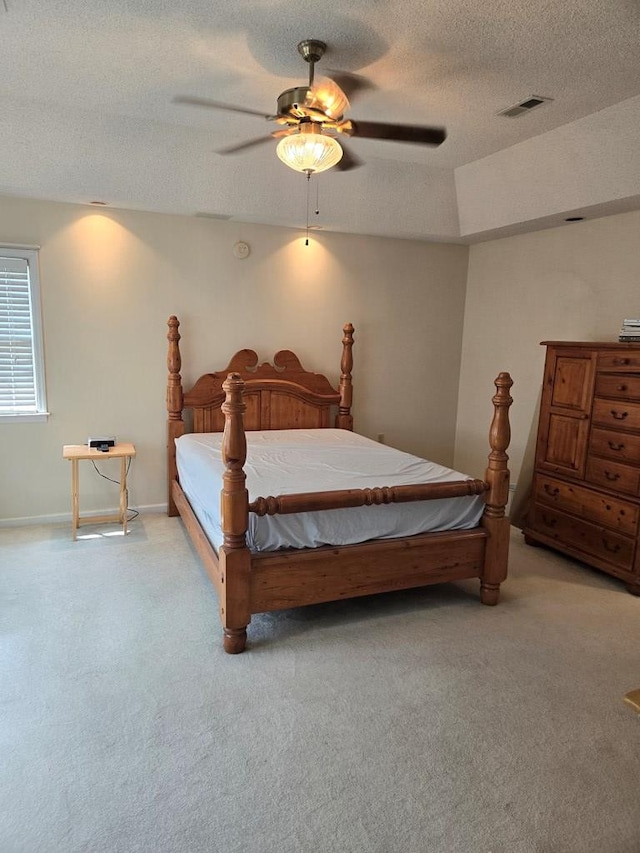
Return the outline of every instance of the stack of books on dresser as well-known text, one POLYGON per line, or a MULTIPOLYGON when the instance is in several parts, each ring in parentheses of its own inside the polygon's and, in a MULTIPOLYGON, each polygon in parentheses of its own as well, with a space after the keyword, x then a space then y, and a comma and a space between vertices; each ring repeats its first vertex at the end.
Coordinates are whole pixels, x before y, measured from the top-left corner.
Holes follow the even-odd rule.
POLYGON ((621 342, 629 342, 640 343, 640 319, 624 319, 622 327, 619 334, 618 340, 621 342))

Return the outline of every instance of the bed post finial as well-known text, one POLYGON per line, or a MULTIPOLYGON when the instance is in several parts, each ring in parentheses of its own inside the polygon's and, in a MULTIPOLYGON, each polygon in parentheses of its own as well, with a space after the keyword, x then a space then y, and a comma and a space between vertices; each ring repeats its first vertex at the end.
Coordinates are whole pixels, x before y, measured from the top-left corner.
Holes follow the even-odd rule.
POLYGON ((243 652, 246 642, 246 629, 250 619, 250 553, 246 544, 246 535, 248 524, 248 493, 246 487, 246 477, 243 467, 246 460, 246 438, 244 430, 243 417, 247 407, 243 400, 244 381, 239 373, 230 373, 222 385, 227 397, 221 407, 225 418, 225 423, 222 441, 222 458, 225 468, 221 498, 221 515, 223 527, 223 544, 220 549, 221 592, 220 611, 224 634, 224 649, 230 654, 243 652))
POLYGON ((492 399, 494 407, 494 413, 489 434, 489 441, 491 450, 487 472, 487 480, 491 488, 487 501, 488 505, 495 510, 492 514, 498 517, 503 515, 508 499, 509 478, 507 449, 509 445, 511 436, 509 418, 509 409, 513 401, 510 392, 513 382, 510 375, 502 371, 495 380, 496 392, 492 399))
POLYGON ((489 534, 484 571, 481 580, 481 601, 485 604, 493 605, 498 603, 500 583, 506 578, 509 546, 510 524, 505 512, 509 496, 509 475, 507 450, 510 440, 509 409, 512 403, 510 392, 513 382, 509 373, 501 372, 495 380, 496 392, 492 399, 494 413, 489 433, 490 451, 485 477, 489 486, 482 523, 489 534))
POLYGON ((177 478, 175 439, 184 433, 184 424, 182 416, 183 402, 183 392, 180 373, 181 367, 181 357, 179 347, 180 335, 178 329, 180 324, 176 316, 171 315, 168 320, 169 330, 167 334, 168 344, 167 363, 168 373, 166 395, 167 417, 168 491, 168 516, 178 516, 178 511, 173 498, 172 485, 177 478))
POLYGON ((181 336, 178 330, 180 324, 176 316, 171 315, 167 323, 169 330, 167 334, 168 346, 167 363, 168 373, 166 402, 168 415, 170 420, 182 420, 182 391, 180 369, 181 371, 181 357, 179 347, 181 336))
POLYGON ((353 356, 352 352, 354 327, 351 323, 346 323, 343 328, 343 336, 342 343, 343 347, 341 363, 341 374, 339 386, 340 398, 338 413, 336 417, 336 428, 353 430, 353 418, 351 414, 352 398, 352 377, 351 373, 353 366, 353 356))

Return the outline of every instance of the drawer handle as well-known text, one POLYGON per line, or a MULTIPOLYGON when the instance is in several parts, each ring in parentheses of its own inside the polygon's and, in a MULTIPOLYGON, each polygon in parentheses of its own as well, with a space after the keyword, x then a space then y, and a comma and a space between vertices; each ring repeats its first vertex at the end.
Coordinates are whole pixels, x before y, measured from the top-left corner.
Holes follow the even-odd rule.
POLYGON ((621 547, 620 544, 611 545, 603 536, 602 543, 605 549, 609 552, 615 554, 619 552, 621 547))
POLYGON ((544 489, 545 493, 553 497, 557 496, 560 492, 560 489, 557 487, 553 487, 548 484, 544 484, 544 489))
POLYGON ((623 358, 615 357, 613 359, 613 364, 616 365, 628 365, 631 361, 627 358, 623 358))
POLYGON ((616 390, 621 391, 619 392, 624 392, 628 390, 628 386, 626 384, 622 384, 617 386, 616 390))
POLYGON ((620 451, 624 450, 625 445, 621 442, 617 443, 609 439, 608 444, 609 448, 614 451, 620 451))
POLYGON ((617 480, 621 477, 619 473, 612 473, 607 470, 604 470, 604 473, 605 477, 608 481, 612 481, 612 482, 617 480))
POLYGON ((613 418, 617 420, 623 420, 628 416, 628 412, 624 411, 625 412, 619 412, 616 410, 610 410, 610 412, 613 418))

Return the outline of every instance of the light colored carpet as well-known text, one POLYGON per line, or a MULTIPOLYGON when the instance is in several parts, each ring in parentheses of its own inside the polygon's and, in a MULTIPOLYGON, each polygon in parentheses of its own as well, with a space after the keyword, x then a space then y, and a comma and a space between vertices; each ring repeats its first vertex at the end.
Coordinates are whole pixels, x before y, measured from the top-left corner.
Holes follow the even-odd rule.
POLYGON ((1 853, 307 853, 637 853, 640 849, 640 720, 622 700, 623 694, 640 685, 640 599, 630 596, 619 582, 547 551, 527 547, 513 530, 511 574, 497 609, 479 605, 477 582, 459 583, 254 617, 247 654, 227 657, 222 650, 215 594, 177 519, 149 515, 133 521, 129 537, 103 535, 114 528, 95 526, 96 537, 72 542, 68 525, 0 530, 0 581, 2 596, 0 811, 1 853))

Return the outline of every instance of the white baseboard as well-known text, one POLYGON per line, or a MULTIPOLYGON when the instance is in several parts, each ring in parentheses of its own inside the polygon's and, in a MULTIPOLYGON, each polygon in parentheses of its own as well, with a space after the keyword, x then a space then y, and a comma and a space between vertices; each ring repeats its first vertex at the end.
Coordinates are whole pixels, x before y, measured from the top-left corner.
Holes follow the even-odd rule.
MULTIPOLYGON (((72 517, 70 512, 45 515, 0 519, 0 528, 7 527, 18 527, 22 526, 56 524, 70 523, 72 517)), ((142 515, 154 513, 166 513, 167 509, 167 503, 132 507, 128 509, 136 511, 142 515)), ((116 514, 119 512, 119 508, 107 508, 92 510, 84 514, 80 514, 81 519, 83 515, 116 514)))

